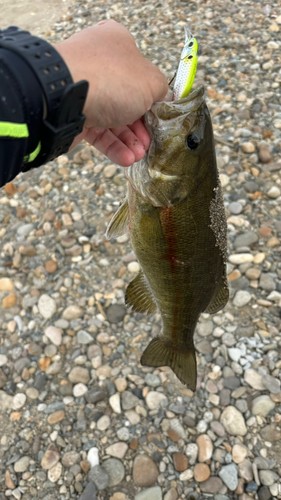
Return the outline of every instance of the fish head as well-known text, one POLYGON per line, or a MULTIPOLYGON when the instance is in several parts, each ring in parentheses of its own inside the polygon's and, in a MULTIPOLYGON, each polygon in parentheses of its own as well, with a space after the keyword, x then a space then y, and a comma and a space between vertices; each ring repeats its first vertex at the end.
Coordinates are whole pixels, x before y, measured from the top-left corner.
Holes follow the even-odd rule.
POLYGON ((156 102, 145 116, 145 123, 151 139, 151 145, 144 159, 151 178, 158 178, 173 177, 184 180, 189 190, 193 188, 198 179, 206 174, 210 160, 216 164, 212 126, 210 115, 204 97, 204 87, 202 86, 189 94, 186 98, 175 101, 156 102))

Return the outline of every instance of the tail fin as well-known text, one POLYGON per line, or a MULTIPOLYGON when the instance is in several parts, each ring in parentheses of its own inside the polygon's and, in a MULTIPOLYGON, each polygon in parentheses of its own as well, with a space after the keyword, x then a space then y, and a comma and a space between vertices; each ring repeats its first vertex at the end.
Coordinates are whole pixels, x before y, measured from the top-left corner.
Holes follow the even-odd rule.
POLYGON ((197 375, 195 351, 194 347, 184 350, 175 347, 168 343, 163 339, 157 337, 152 340, 144 352, 141 358, 141 364, 143 365, 155 367, 168 366, 172 369, 181 382, 186 384, 193 392, 196 388, 197 375))

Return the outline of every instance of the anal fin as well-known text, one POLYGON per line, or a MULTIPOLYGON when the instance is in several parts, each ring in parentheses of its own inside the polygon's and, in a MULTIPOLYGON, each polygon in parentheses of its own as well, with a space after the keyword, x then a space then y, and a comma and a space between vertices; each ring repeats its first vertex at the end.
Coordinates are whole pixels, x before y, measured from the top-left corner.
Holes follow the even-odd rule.
POLYGON ((229 297, 229 292, 226 281, 225 283, 223 280, 221 286, 215 296, 213 297, 205 311, 206 313, 213 314, 221 310, 227 304, 229 297))
POLYGON ((129 219, 129 209, 127 197, 126 197, 112 218, 107 228, 106 233, 106 237, 108 240, 112 238, 116 238, 126 233, 128 229, 129 219))
POLYGON ((142 271, 141 271, 128 286, 126 291, 125 298, 125 302, 127 306, 132 306, 133 311, 137 312, 146 313, 150 314, 156 311, 157 307, 152 291, 150 289, 148 284, 142 271))
POLYGON ((145 350, 141 358, 141 363, 142 365, 155 367, 168 366, 172 369, 181 382, 185 384, 193 391, 196 389, 197 375, 196 358, 194 346, 185 350, 181 348, 178 348, 166 342, 164 338, 157 337, 153 339, 145 350))

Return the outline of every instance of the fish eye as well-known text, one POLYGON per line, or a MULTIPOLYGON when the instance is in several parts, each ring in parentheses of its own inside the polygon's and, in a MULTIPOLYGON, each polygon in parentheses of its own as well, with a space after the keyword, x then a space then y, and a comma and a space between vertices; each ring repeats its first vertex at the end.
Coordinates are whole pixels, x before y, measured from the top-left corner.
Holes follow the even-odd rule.
POLYGON ((192 150, 196 150, 198 147, 201 141, 201 139, 199 135, 195 132, 187 136, 186 140, 186 144, 188 148, 188 149, 192 150))

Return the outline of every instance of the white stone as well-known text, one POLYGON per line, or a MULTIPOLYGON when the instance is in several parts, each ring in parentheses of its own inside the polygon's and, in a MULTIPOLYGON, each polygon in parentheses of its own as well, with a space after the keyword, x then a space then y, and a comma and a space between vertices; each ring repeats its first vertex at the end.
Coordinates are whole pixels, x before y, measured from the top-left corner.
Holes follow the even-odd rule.
POLYGON ((228 348, 228 354, 231 360, 238 362, 241 356, 241 352, 240 349, 236 348, 228 348))
POLYGON ((160 407, 167 406, 168 402, 168 400, 166 396, 162 393, 155 391, 151 391, 147 394, 146 399, 146 403, 149 409, 151 410, 155 410, 159 408, 160 407))
POLYGON ((22 393, 19 393, 15 395, 13 399, 13 406, 14 410, 15 410, 19 409, 23 407, 26 401, 26 395, 22 393))
POLYGON ((6 365, 8 361, 8 359, 6 355, 2 354, 0 354, 0 367, 6 365))
POLYGON ((117 170, 117 166, 114 164, 110 164, 105 167, 103 171, 105 177, 108 178, 112 178, 115 174, 117 170))
POLYGON ((60 477, 62 473, 62 465, 59 461, 58 463, 48 470, 48 479, 52 482, 54 483, 57 482, 60 477))
POLYGON ((63 333, 62 329, 58 328, 54 326, 50 326, 46 328, 44 333, 54 345, 59 346, 61 345, 62 339, 62 333, 63 333))
POLYGON ((102 431, 103 431, 109 428, 111 423, 110 419, 108 415, 103 415, 97 422, 97 428, 102 431))
POLYGON ((128 267, 128 271, 132 273, 138 273, 140 270, 140 266, 138 262, 136 261, 132 261, 134 262, 130 262, 127 267, 128 267))
POLYGON ((80 397, 84 395, 88 390, 87 386, 86 385, 82 383, 77 383, 79 384, 74 385, 73 390, 73 396, 76 397, 80 397))
POLYGON ((270 198, 275 199, 279 197, 281 193, 280 189, 276 186, 272 186, 267 193, 267 196, 270 198))
POLYGON ((275 119, 273 122, 274 127, 278 129, 281 129, 281 119, 275 119))
POLYGON ((40 313, 45 319, 49 319, 53 316, 56 311, 56 304, 53 298, 46 294, 44 294, 40 296, 38 303, 38 309, 40 313))
POLYGON ((240 264, 245 263, 252 262, 254 258, 252 254, 248 253, 241 253, 239 254, 233 254, 229 256, 228 260, 233 264, 240 264))
POLYGON ((179 477, 180 481, 188 481, 192 479, 193 477, 193 470, 189 469, 186 469, 185 471, 181 473, 179 477))
POLYGON ((221 173, 220 172, 219 176, 222 188, 226 187, 229 183, 229 176, 225 175, 227 174, 221 173))
POLYGON ((119 393, 114 393, 109 399, 109 403, 114 412, 118 414, 121 414, 121 410, 120 395, 119 393))
POLYGON ((235 295, 234 299, 233 300, 233 305, 237 307, 242 307, 249 303, 251 299, 251 294, 248 292, 244 290, 238 290, 235 295))
POLYGON ((94 447, 89 449, 87 456, 87 459, 91 465, 91 467, 93 467, 97 465, 99 465, 99 452, 98 448, 94 447))
POLYGON ((221 415, 220 420, 221 423, 227 432, 231 435, 238 436, 236 435, 244 436, 247 432, 245 423, 244 418, 241 412, 233 406, 229 406, 224 409, 221 415))

